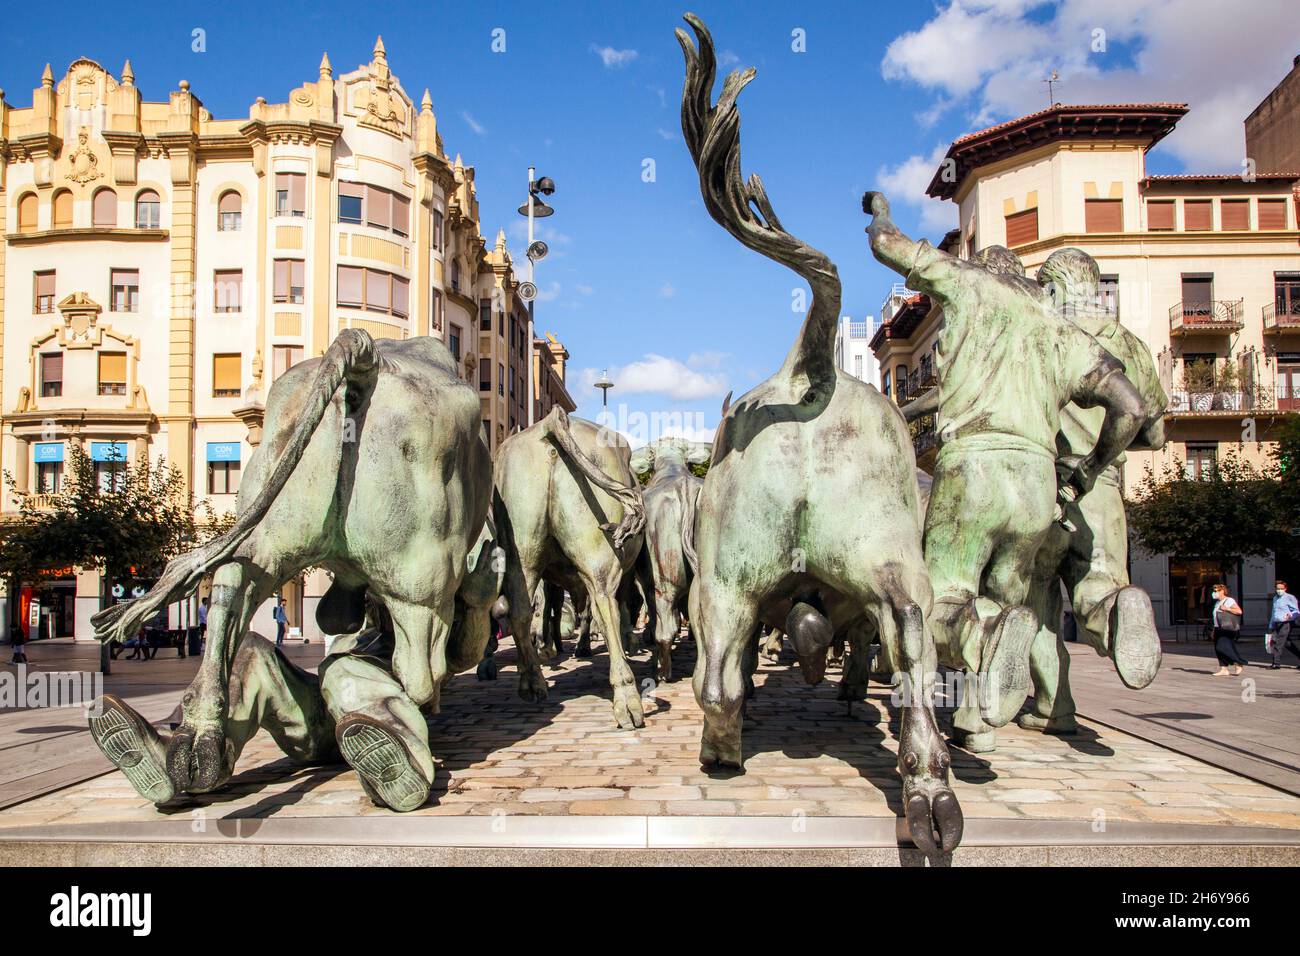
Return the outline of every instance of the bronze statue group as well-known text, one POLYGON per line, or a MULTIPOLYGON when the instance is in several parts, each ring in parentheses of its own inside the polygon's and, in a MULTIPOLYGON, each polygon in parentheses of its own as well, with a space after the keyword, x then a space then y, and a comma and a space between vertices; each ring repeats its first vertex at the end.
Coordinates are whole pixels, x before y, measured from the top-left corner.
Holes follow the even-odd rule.
POLYGON ((894 226, 881 193, 864 196, 872 253, 943 309, 935 390, 906 408, 906 415, 934 414, 941 441, 927 507, 918 491, 915 457, 904 412, 878 390, 836 369, 832 353, 841 290, 835 264, 783 228, 757 175, 741 178, 737 98, 755 71, 734 71, 712 101, 716 62, 711 36, 697 17, 686 15, 696 38, 677 30, 686 61, 681 121, 708 212, 742 244, 794 270, 813 290, 809 312, 780 370, 724 409, 711 450, 663 441, 638 455, 635 470, 656 470, 644 492, 635 478, 632 450, 618 434, 559 412, 507 438, 492 457, 480 432, 477 395, 438 339, 373 340, 363 331, 345 330, 321 359, 301 363, 276 380, 268 399, 263 441, 250 462, 230 532, 172 562, 149 595, 95 617, 101 640, 122 640, 146 617, 212 579, 207 647, 174 734, 160 734, 124 701, 107 695, 89 717, 94 740, 141 794, 161 807, 223 786, 249 738, 264 728, 289 756, 308 762, 346 760, 377 804, 408 812, 426 803, 436 767, 427 724, 448 678, 483 661, 495 616, 515 634, 520 696, 540 702, 548 690, 539 650, 554 649, 563 594, 591 613, 608 649, 615 720, 626 729, 645 723, 624 643, 626 592, 635 581, 656 606, 656 677, 670 679, 678 611, 686 610, 698 652, 692 686, 702 713, 700 761, 707 770, 742 767, 742 727, 763 624, 788 634, 806 680, 819 681, 837 634, 850 645, 844 692, 864 696, 871 644, 879 642, 879 669, 905 687, 898 753, 905 815, 913 843, 928 852, 957 846, 964 820, 948 781, 950 759, 929 694, 943 664, 973 677, 953 719, 955 741, 970 751, 991 750, 997 729, 1018 716, 1022 726, 1060 734, 1076 729, 1067 654, 1059 631, 1064 587, 1084 639, 1134 688, 1150 684, 1160 664, 1160 647, 1149 598, 1129 583, 1120 466, 1126 449, 1162 447, 1165 400, 1148 349, 1099 304, 1098 265, 1079 249, 1059 249, 1029 279, 1015 254, 995 246, 966 261, 906 237, 894 226), (316 614, 322 631, 338 637, 315 674, 297 667, 248 627, 252 614, 283 583, 311 565, 328 569, 334 579, 316 614), (540 646, 530 631, 539 591, 547 598, 540 646), (708 457, 710 468, 702 483, 687 466, 708 457))

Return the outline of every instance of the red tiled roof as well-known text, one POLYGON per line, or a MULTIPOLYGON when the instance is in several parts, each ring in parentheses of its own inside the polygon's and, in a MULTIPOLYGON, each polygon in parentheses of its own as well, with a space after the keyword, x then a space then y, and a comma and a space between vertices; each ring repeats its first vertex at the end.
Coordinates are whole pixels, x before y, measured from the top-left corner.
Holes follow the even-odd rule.
POLYGON ((1145 148, 1149 148, 1170 132, 1187 111, 1186 103, 1147 103, 1143 104, 1055 105, 1047 109, 962 136, 953 142, 927 188, 927 194, 936 198, 953 198, 964 179, 975 168, 1035 148, 1045 143, 1073 138, 1134 137, 1147 140, 1145 148), (944 174, 951 166, 955 175, 945 178, 944 174))
MULTIPOLYGON (((1148 175, 1142 182, 1163 181, 1195 181, 1213 182, 1239 180, 1243 181, 1241 174, 1163 174, 1161 175, 1148 175)), ((1254 180, 1279 181, 1289 181, 1300 180, 1300 173, 1275 172, 1277 173, 1254 173, 1254 180)))

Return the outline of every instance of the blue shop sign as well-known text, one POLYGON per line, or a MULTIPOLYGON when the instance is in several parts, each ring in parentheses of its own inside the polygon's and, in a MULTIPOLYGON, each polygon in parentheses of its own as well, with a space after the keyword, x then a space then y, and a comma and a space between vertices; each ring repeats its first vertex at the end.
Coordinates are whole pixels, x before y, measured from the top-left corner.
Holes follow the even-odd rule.
POLYGON ((64 462, 64 445, 61 441, 52 443, 37 443, 34 448, 34 459, 36 463, 64 462))
POLYGON ((239 462, 241 458, 241 442, 207 442, 207 454, 206 461, 211 462, 239 462))

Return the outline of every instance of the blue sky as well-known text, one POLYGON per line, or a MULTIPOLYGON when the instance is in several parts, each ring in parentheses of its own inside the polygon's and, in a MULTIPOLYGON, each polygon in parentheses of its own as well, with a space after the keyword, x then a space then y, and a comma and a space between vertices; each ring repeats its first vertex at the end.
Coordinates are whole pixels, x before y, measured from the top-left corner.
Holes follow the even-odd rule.
POLYGON ((761 174, 787 229, 831 255, 843 278, 845 315, 875 314, 894 277, 868 254, 858 198, 866 187, 885 187, 905 230, 937 238, 956 213, 920 198, 943 150, 955 136, 1048 105, 1042 77, 1058 68, 1062 103, 1167 100, 1191 103, 1192 115, 1151 157, 1152 172, 1236 170, 1244 147, 1241 120, 1287 71, 1300 44, 1296 20, 1282 0, 1260 0, 1224 19, 1210 0, 967 0, 950 3, 575 3, 387 3, 370 11, 353 5, 230 2, 189 7, 113 4, 114 23, 100 20, 101 4, 11 5, 0 38, 0 82, 13 106, 27 106, 47 59, 58 77, 75 57, 87 55, 117 74, 128 56, 146 99, 161 100, 183 77, 217 118, 243 117, 258 94, 277 102, 315 74, 323 50, 340 73, 368 61, 376 34, 383 34, 390 65, 414 100, 428 87, 448 151, 476 167, 483 229, 489 240, 504 226, 516 251, 523 247, 519 215, 529 163, 556 181, 555 214, 544 226, 553 253, 539 267, 538 330, 555 332, 571 351, 571 387, 583 416, 596 416, 600 394, 584 383, 609 366, 618 384, 609 397, 632 413, 689 414, 684 424, 714 427, 724 392, 743 393, 778 367, 803 317, 791 309, 794 275, 740 246, 706 216, 678 122, 683 60, 672 34, 684 9, 694 9, 711 28, 726 70, 753 64, 759 75, 741 98, 744 167, 761 174), (193 29, 206 30, 206 52, 191 51, 193 29), (496 28, 505 29, 505 53, 491 50, 496 28), (794 30, 803 30, 805 52, 792 50, 794 30), (647 160, 654 163, 654 181, 643 181, 647 160))

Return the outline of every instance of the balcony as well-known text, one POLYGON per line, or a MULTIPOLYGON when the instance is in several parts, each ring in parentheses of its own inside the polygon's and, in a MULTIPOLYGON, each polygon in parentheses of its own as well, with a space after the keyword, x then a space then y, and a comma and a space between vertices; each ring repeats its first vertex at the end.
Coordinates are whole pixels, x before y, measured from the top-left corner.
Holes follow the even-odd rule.
POLYGON ((1278 303, 1273 303, 1262 307, 1263 334, 1268 335, 1276 335, 1288 332, 1300 331, 1300 300, 1291 300, 1278 303))
POLYGON ((852 339, 870 339, 873 330, 870 323, 863 321, 849 321, 849 337, 852 339))
POLYGON ((932 471, 939 443, 936 428, 936 419, 934 414, 924 416, 909 424, 917 465, 923 470, 928 472, 932 471))
POLYGON ((1166 418, 1178 420, 1199 419, 1231 419, 1246 414, 1255 416, 1283 414, 1300 409, 1300 399, 1292 395, 1292 390, 1286 386, 1270 387, 1256 386, 1230 389, 1214 389, 1202 392, 1170 391, 1166 418))
POLYGON ((1211 335, 1224 335, 1239 331, 1244 327, 1243 316, 1243 299, 1234 300, 1182 301, 1169 308, 1170 336, 1211 335))

